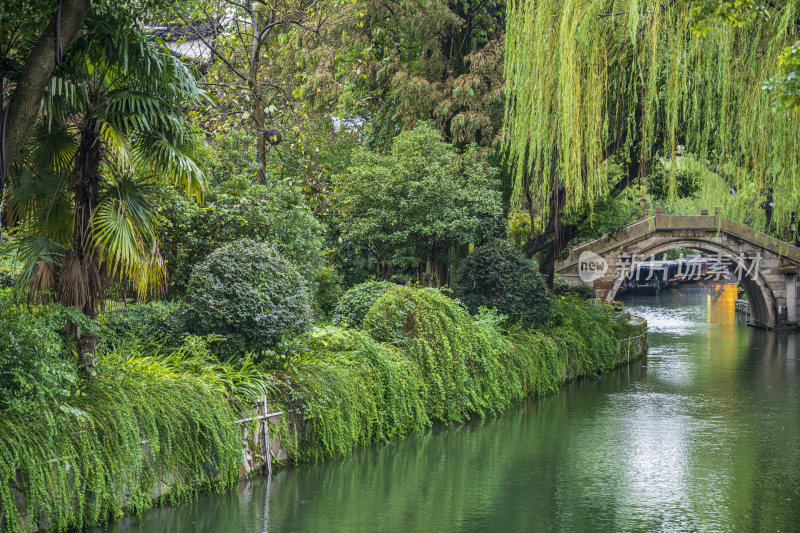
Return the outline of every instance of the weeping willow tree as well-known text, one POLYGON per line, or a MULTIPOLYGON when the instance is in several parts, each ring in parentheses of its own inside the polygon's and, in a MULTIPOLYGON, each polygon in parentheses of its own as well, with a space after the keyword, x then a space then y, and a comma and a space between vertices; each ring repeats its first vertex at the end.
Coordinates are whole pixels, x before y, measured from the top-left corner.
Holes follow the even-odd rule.
MULTIPOLYGON (((773 227, 786 226, 792 211, 799 208, 797 189, 800 131, 797 114, 773 111, 770 93, 761 88, 775 73, 781 53, 797 40, 800 27, 800 1, 790 0, 760 16, 747 19, 737 26, 711 20, 699 33, 691 25, 692 4, 685 1, 641 0, 516 0, 508 5, 505 76, 507 81, 506 144, 514 177, 515 198, 525 198, 551 221, 547 229, 555 235, 555 256, 559 250, 559 212, 570 213, 590 207, 599 199, 640 181, 645 186, 649 167, 657 159, 675 160, 680 152, 690 152, 721 173, 729 186, 701 190, 707 201, 723 206, 737 206, 728 213, 765 231, 764 218, 752 215, 760 206, 759 201, 731 202, 725 197, 749 191, 754 200, 766 198, 770 186, 774 191, 773 227), (609 171, 611 160, 622 162, 628 171, 612 180, 609 171)), ((675 194, 674 174, 667 182, 670 198, 675 194)), ((545 241, 533 239, 532 253, 545 241)))

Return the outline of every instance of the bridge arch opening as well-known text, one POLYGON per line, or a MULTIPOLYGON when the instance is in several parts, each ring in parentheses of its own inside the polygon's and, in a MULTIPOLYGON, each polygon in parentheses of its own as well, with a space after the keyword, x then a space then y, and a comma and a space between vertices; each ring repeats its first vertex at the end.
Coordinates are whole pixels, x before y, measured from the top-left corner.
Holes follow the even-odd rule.
MULTIPOLYGON (((662 241, 655 245, 638 251, 631 261, 630 270, 635 271, 636 267, 650 261, 652 256, 678 248, 688 248, 702 253, 727 259, 745 274, 750 270, 751 265, 747 263, 741 255, 720 244, 704 240, 695 240, 683 238, 678 238, 673 240, 662 241)), ((746 294, 750 305, 751 323, 757 326, 768 328, 776 328, 778 324, 777 306, 773 293, 761 278, 757 271, 755 276, 741 275, 740 284, 746 294)), ((617 277, 605 295, 606 301, 613 301, 624 280, 622 275, 617 277)))

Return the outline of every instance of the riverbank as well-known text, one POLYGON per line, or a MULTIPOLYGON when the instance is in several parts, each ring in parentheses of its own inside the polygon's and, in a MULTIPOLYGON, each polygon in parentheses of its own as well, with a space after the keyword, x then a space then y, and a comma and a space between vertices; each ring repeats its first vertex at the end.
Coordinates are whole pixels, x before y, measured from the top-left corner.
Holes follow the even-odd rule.
POLYGON ((154 510, 95 533, 173 533, 267 531, 271 533, 345 533, 380 530, 385 533, 568 531, 574 533, 605 531, 786 531, 797 521, 800 487, 796 482, 800 465, 800 425, 796 424, 800 405, 799 335, 794 332, 772 332, 742 325, 734 314, 735 284, 724 287, 684 286, 652 296, 627 295, 625 305, 631 313, 648 319, 648 357, 594 380, 582 380, 544 397, 524 401, 499 415, 462 424, 437 427, 423 434, 357 450, 345 458, 276 471, 270 479, 263 475, 241 484, 235 492, 203 496, 195 503, 169 509, 154 510))
MULTIPOLYGON (((240 478, 263 468, 267 456, 282 464, 315 461, 347 453, 356 447, 424 431, 435 424, 456 424, 475 416, 493 415, 525 398, 545 394, 581 377, 593 377, 644 355, 646 348, 646 323, 613 318, 613 309, 574 299, 559 300, 551 323, 541 329, 504 328, 498 315, 486 311, 473 319, 458 303, 434 291, 407 288, 381 298, 370 310, 361 329, 326 327, 315 330, 300 346, 289 370, 272 382, 273 399, 266 407, 269 422, 264 424, 260 410, 247 416, 241 439, 231 438, 229 428, 211 440, 203 424, 193 424, 191 412, 173 414, 187 426, 180 426, 182 438, 164 439, 172 430, 160 419, 149 422, 157 439, 137 439, 136 451, 131 450, 131 439, 121 441, 115 437, 113 425, 85 426, 102 448, 99 454, 89 446, 77 447, 72 461, 50 462, 47 467, 21 462, 2 503, 5 531, 34 530, 40 527, 86 526, 148 508, 155 500, 166 502, 190 496, 202 487, 224 491, 240 478), (44 473, 59 482, 58 501, 47 501, 47 485, 39 478, 34 500, 29 498, 31 478, 44 473), (116 458, 115 466, 88 484, 87 460, 102 464, 105 455, 116 458), (199 442, 190 455, 177 453, 184 442, 199 442)), ((243 416, 240 408, 219 413, 216 426, 232 428, 243 416)), ((204 402, 220 409, 225 397, 208 392, 204 402)), ((89 421, 94 421, 99 413, 87 402, 82 405, 89 421)), ((138 413, 134 408, 124 427, 132 427, 138 413)), ((180 386, 196 390, 200 384, 190 381, 180 386)), ((170 419, 168 401, 161 416, 170 419)), ((28 420, 26 429, 33 430, 37 422, 28 420)), ((6 467, 15 459, 6 455, 6 467)))

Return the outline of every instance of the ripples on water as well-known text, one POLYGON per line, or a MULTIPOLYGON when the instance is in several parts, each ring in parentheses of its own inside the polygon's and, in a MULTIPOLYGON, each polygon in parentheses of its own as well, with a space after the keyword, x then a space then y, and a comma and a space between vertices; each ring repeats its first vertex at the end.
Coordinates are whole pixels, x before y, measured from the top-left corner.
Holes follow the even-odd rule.
POLYGON ((634 313, 646 317, 650 327, 650 354, 648 359, 594 381, 573 384, 553 396, 525 403, 497 417, 448 428, 436 428, 426 434, 360 450, 344 459, 293 468, 276 473, 271 483, 262 478, 241 485, 236 492, 200 498, 199 502, 173 509, 159 509, 109 528, 116 532, 268 532, 453 531, 800 531, 800 407, 795 336, 763 332, 737 324, 733 313, 734 285, 664 292, 657 297, 630 298, 626 302, 634 313))

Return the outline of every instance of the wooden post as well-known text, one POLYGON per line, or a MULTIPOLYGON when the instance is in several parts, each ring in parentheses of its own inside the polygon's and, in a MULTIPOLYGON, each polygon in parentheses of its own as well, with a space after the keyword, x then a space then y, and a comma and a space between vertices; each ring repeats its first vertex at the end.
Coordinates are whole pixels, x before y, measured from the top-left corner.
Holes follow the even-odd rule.
POLYGON ((268 471, 268 475, 271 479, 272 470, 271 461, 270 439, 269 435, 268 420, 267 416, 268 412, 267 396, 265 394, 262 404, 263 414, 262 412, 263 418, 262 420, 263 428, 264 456, 267 463, 268 471))

